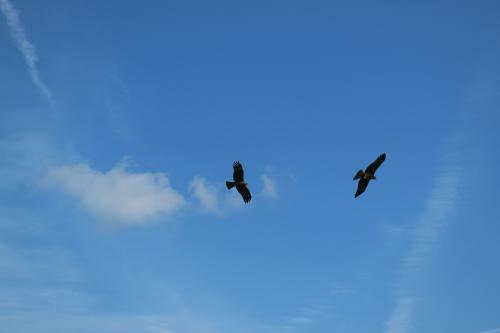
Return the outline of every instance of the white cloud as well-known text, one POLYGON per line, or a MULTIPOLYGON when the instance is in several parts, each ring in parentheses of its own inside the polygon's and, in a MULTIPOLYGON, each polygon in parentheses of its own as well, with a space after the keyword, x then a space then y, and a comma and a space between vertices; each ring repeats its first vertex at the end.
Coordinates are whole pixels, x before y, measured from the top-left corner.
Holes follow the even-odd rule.
POLYGON ((96 170, 87 163, 78 163, 83 159, 71 146, 55 149, 52 142, 43 136, 22 134, 21 138, 0 140, 0 156, 4 157, 5 163, 0 164, 0 188, 18 191, 33 189, 33 184, 41 185, 45 189, 57 190, 75 198, 84 209, 96 216, 112 222, 119 222, 123 224, 138 225, 162 215, 172 215, 188 205, 192 207, 199 207, 207 213, 225 216, 230 213, 251 206, 244 204, 240 194, 235 189, 227 190, 223 182, 213 183, 200 176, 193 178, 188 188, 188 195, 169 186, 169 180, 164 173, 134 173, 126 166, 131 163, 125 160, 110 170, 96 170))
POLYGON ((188 189, 191 195, 197 202, 205 212, 218 215, 219 216, 225 216, 230 212, 242 209, 247 206, 243 201, 241 196, 235 189, 227 190, 225 186, 217 186, 210 183, 202 177, 197 176, 192 181, 188 189))
POLYGON ((134 173, 127 171, 124 165, 120 164, 107 172, 93 170, 88 164, 75 164, 55 168, 50 170, 44 179, 44 183, 78 199, 81 205, 90 212, 102 218, 116 220, 129 224, 140 224, 164 214, 172 214, 178 211, 185 203, 183 196, 170 187, 168 179, 164 173, 134 173))
POLYGON ((218 196, 217 189, 213 186, 207 183, 206 179, 199 177, 195 177, 189 186, 189 190, 194 197, 199 201, 203 209, 212 212, 218 212, 218 196))
POLYGON ((261 193, 264 196, 270 198, 276 198, 277 196, 276 182, 275 181, 270 175, 266 174, 262 174, 260 177, 263 183, 263 189, 261 193))
POLYGON ((18 12, 9 0, 0 0, 0 11, 4 14, 12 37, 17 47, 22 54, 27 65, 33 83, 38 88, 42 95, 48 99, 51 104, 53 101, 51 92, 41 78, 37 65, 38 60, 36 50, 33 44, 27 39, 25 31, 20 21, 18 12))

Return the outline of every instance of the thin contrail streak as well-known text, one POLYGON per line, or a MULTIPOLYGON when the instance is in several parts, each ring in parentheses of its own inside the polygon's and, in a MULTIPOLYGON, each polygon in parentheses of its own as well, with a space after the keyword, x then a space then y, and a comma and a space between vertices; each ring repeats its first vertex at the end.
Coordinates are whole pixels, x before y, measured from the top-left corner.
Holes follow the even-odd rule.
POLYGON ((18 12, 9 0, 0 0, 0 10, 5 17, 12 37, 17 47, 22 54, 27 65, 30 76, 33 83, 44 97, 52 104, 53 100, 51 92, 47 86, 43 81, 38 70, 37 65, 38 59, 36 49, 32 43, 27 39, 25 30, 20 21, 18 12))

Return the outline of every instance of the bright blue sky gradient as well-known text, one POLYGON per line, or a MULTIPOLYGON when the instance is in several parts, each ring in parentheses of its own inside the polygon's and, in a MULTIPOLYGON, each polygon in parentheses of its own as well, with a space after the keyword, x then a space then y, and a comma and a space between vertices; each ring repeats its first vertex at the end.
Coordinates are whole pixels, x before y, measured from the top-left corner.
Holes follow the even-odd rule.
POLYGON ((400 333, 419 332, 500 332, 500 245, 499 180, 500 154, 500 5, 497 1, 383 2, 282 1, 242 2, 218 1, 146 2, 58 0, 47 2, 0 0, 0 326, 7 332, 295 333, 360 332, 400 333), (353 175, 384 151, 388 157, 364 195, 354 201, 353 175), (231 178, 233 160, 242 161, 254 199, 244 206, 236 193, 226 191, 224 181, 231 178))

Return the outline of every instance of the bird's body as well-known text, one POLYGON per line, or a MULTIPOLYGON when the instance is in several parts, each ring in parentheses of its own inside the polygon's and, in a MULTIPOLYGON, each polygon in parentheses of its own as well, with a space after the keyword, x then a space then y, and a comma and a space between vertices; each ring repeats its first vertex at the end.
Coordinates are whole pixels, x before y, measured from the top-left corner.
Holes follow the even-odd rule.
POLYGON ((375 179, 377 178, 373 175, 365 172, 363 172, 363 174, 361 178, 363 179, 372 180, 370 179, 375 179))
POLYGON ((357 190, 355 196, 355 198, 362 194, 366 189, 370 180, 376 180, 375 173, 378 168, 384 161, 386 157, 386 153, 383 153, 363 171, 364 170, 359 170, 354 177, 353 180, 359 179, 357 190))
POLYGON ((235 187, 242 197, 245 203, 248 203, 251 199, 252 197, 250 192, 247 186, 248 185, 244 180, 244 173, 243 168, 240 162, 237 161, 233 163, 233 181, 226 181, 226 185, 228 189, 235 187))

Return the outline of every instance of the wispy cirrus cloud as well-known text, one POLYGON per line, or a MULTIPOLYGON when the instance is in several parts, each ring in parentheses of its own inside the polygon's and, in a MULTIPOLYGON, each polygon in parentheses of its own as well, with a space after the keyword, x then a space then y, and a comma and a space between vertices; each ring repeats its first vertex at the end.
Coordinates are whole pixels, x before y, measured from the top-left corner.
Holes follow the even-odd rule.
POLYGON ((479 333, 500 333, 500 328, 495 328, 497 329, 493 329, 482 331, 476 332, 479 333))
POLYGON ((411 327, 411 321, 416 299, 412 285, 425 263, 434 248, 439 236, 450 213, 455 206, 458 197, 460 185, 460 168, 456 167, 445 167, 439 172, 434 181, 434 185, 427 203, 426 209, 423 215, 415 227, 412 245, 409 252, 402 260, 398 275, 398 280, 395 293, 396 297, 396 302, 389 319, 387 323, 386 333, 405 333, 410 331, 411 327))
POLYGON ((84 208, 94 215, 107 219, 122 221, 127 224, 134 225, 141 224, 162 215, 172 215, 181 209, 186 202, 182 195, 172 188, 167 177, 164 173, 136 173, 129 171, 123 163, 116 166, 110 170, 105 172, 93 169, 88 164, 82 163, 56 167, 49 170, 43 181, 45 185, 75 197, 84 208))
MULTIPOLYGON (((137 332, 154 333, 200 332, 209 333, 223 332, 240 333, 253 333, 290 332, 285 330, 271 328, 250 318, 242 317, 235 313, 228 314, 220 311, 213 311, 214 306, 210 302, 203 304, 201 311, 193 311, 191 302, 173 288, 162 284, 156 285, 155 292, 161 293, 166 305, 161 308, 153 307, 132 307, 119 311, 102 311, 98 305, 100 300, 110 296, 99 291, 81 287, 89 281, 85 270, 80 267, 81 261, 74 260, 71 252, 60 248, 45 248, 45 242, 36 242, 37 248, 24 249, 18 245, 6 244, 0 240, 0 280, 0 327, 6 332, 14 333, 29 332, 60 332, 133 333, 137 332)), ((142 285, 132 285, 131 288, 140 288, 142 285)), ((196 308, 200 309, 200 304, 196 303, 196 308)))
POLYGON ((42 79, 37 66, 38 58, 35 46, 27 39, 25 30, 19 18, 18 12, 9 0, 0 0, 0 10, 5 17, 12 37, 17 47, 21 53, 27 65, 33 83, 44 97, 52 104, 53 102, 52 93, 42 79))
POLYGON ((261 192, 261 193, 264 197, 271 198, 276 198, 278 194, 276 185, 276 181, 268 174, 261 174, 260 178, 263 184, 263 188, 261 192))
POLYGON ((414 304, 415 300, 412 296, 407 296, 399 295, 398 299, 396 300, 396 304, 392 312, 387 324, 387 332, 390 333, 403 332, 407 332, 410 328, 411 315, 414 309, 414 304))
MULTIPOLYGON (((133 306, 115 311, 103 311, 99 304, 111 295, 102 292, 100 288, 92 289, 85 287, 91 280, 92 273, 82 266, 82 260, 77 260, 71 252, 62 248, 47 248, 47 242, 32 242, 37 245, 25 248, 17 244, 8 244, 0 240, 0 280, 0 325, 3 331, 11 333, 32 332, 59 332, 134 333, 138 332, 153 333, 201 332, 208 333, 230 332, 235 333, 250 333, 293 332, 278 328, 272 328, 251 318, 244 317, 235 312, 229 314, 225 311, 218 311, 209 299, 202 304, 198 300, 195 307, 190 299, 185 297, 172 286, 148 280, 147 284, 155 283, 154 292, 160 293, 164 302, 162 307, 152 306, 133 306)), ((140 289, 146 283, 142 282, 130 285, 130 289, 140 289)), ((31 239, 38 240, 40 235, 35 233, 31 239)), ((118 291, 114 296, 120 296, 122 292, 118 291)), ((145 290, 146 295, 151 291, 145 290)))

